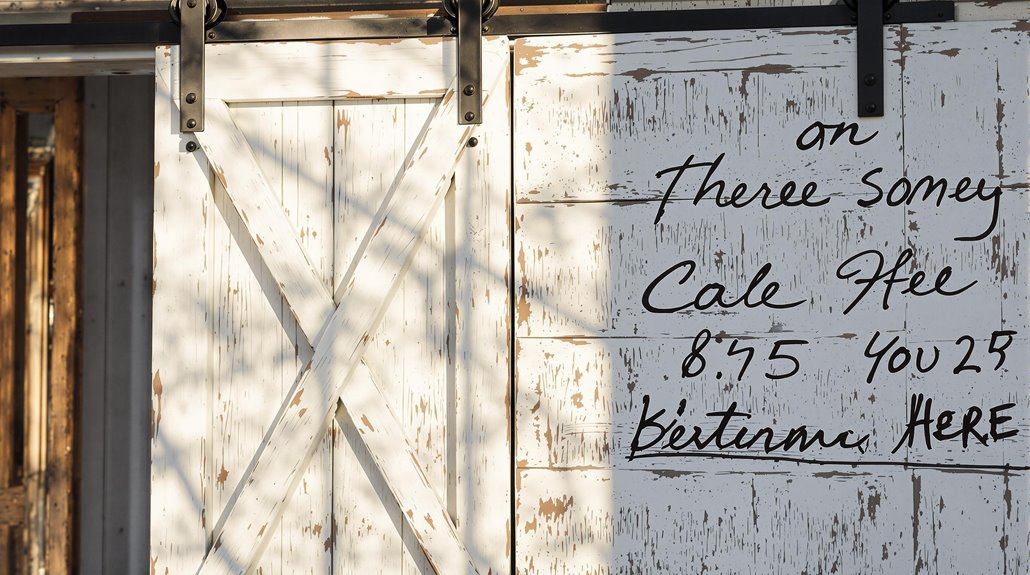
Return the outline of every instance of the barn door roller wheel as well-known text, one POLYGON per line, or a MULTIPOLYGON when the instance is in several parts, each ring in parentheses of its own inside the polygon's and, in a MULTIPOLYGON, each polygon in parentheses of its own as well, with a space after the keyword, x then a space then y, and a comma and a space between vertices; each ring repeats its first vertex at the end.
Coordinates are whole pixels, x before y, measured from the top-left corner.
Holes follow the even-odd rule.
POLYGON ((180 27, 179 96, 180 118, 180 131, 184 133, 204 131, 204 70, 205 30, 219 22, 226 12, 225 0, 170 0, 169 11, 173 19, 180 27))
POLYGON ((449 18, 456 22, 457 42, 458 123, 463 125, 482 124, 482 34, 488 30, 484 23, 498 10, 500 0, 443 0, 443 7, 449 18))
MULTIPOLYGON (((500 4, 499 0, 483 0, 482 17, 483 22, 491 18, 496 12, 500 4)), ((456 23, 458 15, 458 10, 455 4, 456 0, 443 0, 443 8, 449 20, 456 23)))

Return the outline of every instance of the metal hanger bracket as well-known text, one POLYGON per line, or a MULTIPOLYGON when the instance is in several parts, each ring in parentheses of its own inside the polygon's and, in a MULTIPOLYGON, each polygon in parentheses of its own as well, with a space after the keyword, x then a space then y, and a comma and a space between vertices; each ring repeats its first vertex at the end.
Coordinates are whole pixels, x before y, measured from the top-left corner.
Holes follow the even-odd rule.
POLYGON ((179 83, 180 130, 183 134, 204 131, 204 64, 206 29, 218 23, 225 12, 225 0, 171 0, 168 10, 180 28, 179 83))
POLYGON ((915 21, 934 22, 954 20, 955 10, 953 2, 902 2, 898 0, 844 0, 844 4, 851 10, 856 27, 857 59, 857 116, 862 117, 882 117, 885 111, 884 44, 884 25, 907 23, 915 21))
POLYGON ((455 24, 451 31, 457 35, 457 50, 458 123, 462 125, 482 124, 482 38, 484 33, 490 30, 484 23, 496 12, 500 0, 443 0, 444 11, 455 24))
POLYGON ((883 75, 884 65, 883 36, 884 32, 883 27, 889 6, 882 0, 855 0, 857 51, 857 96, 859 117, 882 117, 884 113, 884 80, 883 75))

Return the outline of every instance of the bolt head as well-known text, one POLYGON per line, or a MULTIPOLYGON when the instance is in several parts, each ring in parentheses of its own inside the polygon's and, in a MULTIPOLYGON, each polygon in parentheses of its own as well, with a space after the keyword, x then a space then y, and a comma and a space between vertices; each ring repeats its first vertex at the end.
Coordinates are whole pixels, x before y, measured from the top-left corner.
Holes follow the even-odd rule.
POLYGON ((884 20, 889 21, 892 19, 892 13, 890 12, 888 12, 884 14, 884 20))
POLYGON ((187 128, 191 129, 196 127, 197 123, 194 119, 189 119, 186 123, 187 128))
POLYGON ((197 150, 198 146, 196 142, 192 141, 188 141, 185 146, 187 151, 189 152, 193 152, 197 150))
POLYGON ((868 86, 872 86, 876 84, 878 80, 876 75, 872 74, 868 74, 865 78, 865 85, 868 86))
POLYGON ((207 35, 208 39, 215 39, 215 35, 216 36, 214 32, 209 32, 207 35))
POLYGON ((197 99, 196 94, 191 92, 186 95, 186 102, 190 104, 191 104, 195 103, 197 99))
POLYGON ((867 112, 872 113, 877 111, 878 107, 875 103, 868 103, 865 108, 867 112))
POLYGON ((470 137, 467 143, 468 147, 475 147, 479 144, 478 138, 474 137, 470 137))
POLYGON ((466 96, 470 96, 474 94, 475 92, 475 87, 471 84, 469 84, 464 87, 463 92, 466 96))
POLYGON ((475 119, 476 115, 474 112, 468 111, 464 116, 465 120, 468 121, 472 121, 475 119))
POLYGON ((197 4, 196 0, 188 0, 187 2, 187 6, 190 8, 194 8, 198 5, 197 4))

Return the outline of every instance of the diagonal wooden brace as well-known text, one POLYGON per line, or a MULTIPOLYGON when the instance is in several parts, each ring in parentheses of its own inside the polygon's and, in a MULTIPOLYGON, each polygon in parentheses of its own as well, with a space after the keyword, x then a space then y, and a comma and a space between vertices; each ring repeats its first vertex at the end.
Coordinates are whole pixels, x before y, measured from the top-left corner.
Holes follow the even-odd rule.
POLYGON ((364 250, 341 286, 341 303, 323 327, 318 317, 325 318, 333 303, 311 266, 258 166, 249 145, 234 125, 223 101, 208 102, 209 130, 197 136, 217 176, 234 203, 305 334, 315 345, 315 356, 281 410, 265 446, 239 490, 235 503, 224 512, 215 542, 199 573, 243 573, 257 561, 326 428, 340 397, 355 421, 375 422, 373 428, 358 429, 434 569, 439 573, 476 572, 475 566, 407 444, 402 429, 367 369, 359 363, 362 353, 406 271, 426 229, 442 199, 471 130, 452 124, 457 102, 453 90, 446 95, 419 141, 402 178, 394 185, 373 225, 364 250), (400 488, 400 479, 410 482, 400 488))

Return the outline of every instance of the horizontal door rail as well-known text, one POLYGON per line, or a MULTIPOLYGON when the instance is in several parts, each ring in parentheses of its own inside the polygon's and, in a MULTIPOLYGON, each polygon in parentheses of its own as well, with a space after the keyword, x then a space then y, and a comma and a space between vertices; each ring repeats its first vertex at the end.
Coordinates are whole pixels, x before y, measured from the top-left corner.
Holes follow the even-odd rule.
MULTIPOLYGON (((823 6, 732 8, 662 11, 564 13, 560 14, 499 14, 487 21, 485 34, 518 37, 548 35, 690 31, 809 27, 851 26, 856 24, 855 15, 845 4, 823 6)), ((435 16, 427 18, 393 17, 371 19, 283 20, 231 20, 221 22, 208 31, 206 42, 239 42, 438 37, 454 36, 456 32, 451 22, 444 17, 435 16)), ((83 45, 150 45, 179 44, 180 28, 168 20, 144 22, 90 22, 55 24, 28 24, 0 25, 0 46, 83 45)), ((900 2, 884 14, 885 24, 951 21, 955 18, 954 0, 935 0, 924 2, 900 2)))

